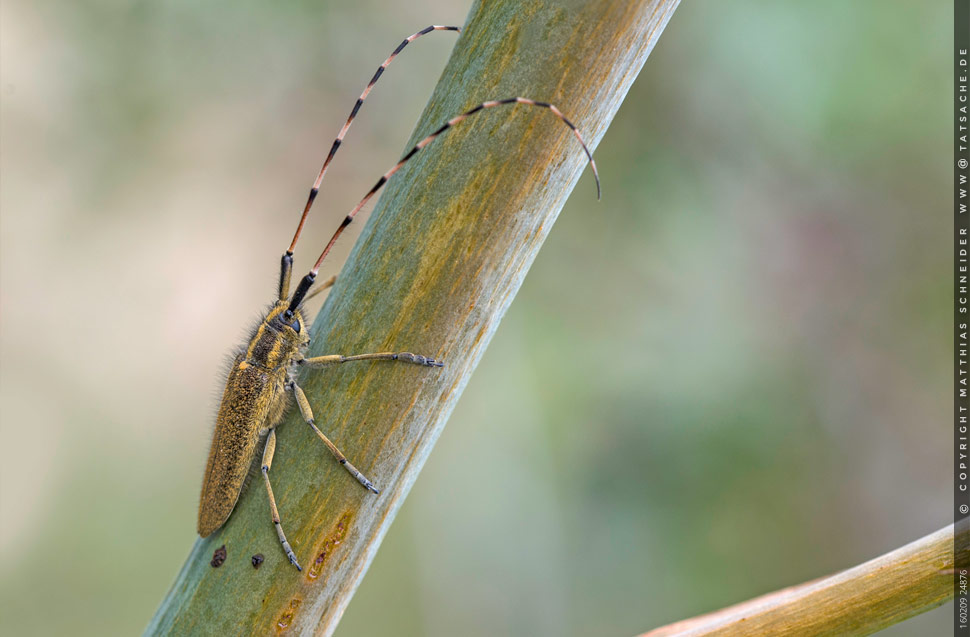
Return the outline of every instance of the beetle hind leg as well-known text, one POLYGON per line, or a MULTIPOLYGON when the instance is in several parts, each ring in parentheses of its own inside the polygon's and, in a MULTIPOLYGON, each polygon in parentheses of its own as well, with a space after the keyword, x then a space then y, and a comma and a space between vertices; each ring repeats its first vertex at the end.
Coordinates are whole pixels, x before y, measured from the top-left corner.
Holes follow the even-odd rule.
POLYGON ((272 519, 282 546, 290 562, 300 571, 303 571, 290 545, 287 540, 283 531, 277 506, 269 478, 269 472, 275 451, 276 441, 275 430, 271 429, 267 436, 263 454, 261 470, 267 491, 272 513, 272 519))
POLYGON ((379 490, 366 478, 322 432, 315 424, 313 413, 305 394, 295 381, 288 382, 288 388, 292 390, 302 416, 305 421, 327 447, 340 464, 367 489, 375 494, 379 494, 379 490))

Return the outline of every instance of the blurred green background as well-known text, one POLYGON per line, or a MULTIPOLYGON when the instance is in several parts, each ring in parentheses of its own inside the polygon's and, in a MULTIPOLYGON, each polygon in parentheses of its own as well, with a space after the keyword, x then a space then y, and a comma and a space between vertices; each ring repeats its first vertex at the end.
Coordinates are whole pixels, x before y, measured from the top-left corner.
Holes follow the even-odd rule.
MULTIPOLYGON (((583 176, 342 621, 338 635, 629 635, 854 565, 946 525, 950 514, 950 91, 952 3, 873 0, 792 3, 688 1, 679 8, 596 154, 605 187, 601 204, 583 176)), ((88 2, 5 0, 0 7, 0 170, 2 330, 0 334, 0 625, 6 635, 137 635, 157 606, 193 543, 197 497, 226 354, 273 293, 277 266, 313 177, 361 87, 400 39, 428 24, 462 24, 469 4, 430 0, 406 2, 88 2)), ((304 242, 319 246, 376 177, 398 157, 454 42, 454 34, 432 34, 407 49, 374 91, 335 163, 304 242)), ((949 606, 888 630, 893 635, 945 634, 951 625, 949 606)), ((326 274, 335 273, 353 241, 347 238, 326 274)))

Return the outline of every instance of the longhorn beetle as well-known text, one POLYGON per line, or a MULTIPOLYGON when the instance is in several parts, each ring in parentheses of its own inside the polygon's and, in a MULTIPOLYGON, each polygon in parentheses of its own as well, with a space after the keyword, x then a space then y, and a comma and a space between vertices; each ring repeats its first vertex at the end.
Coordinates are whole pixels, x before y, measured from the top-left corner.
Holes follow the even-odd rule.
POLYGON ((501 105, 522 104, 547 109, 572 130, 584 150, 593 170, 599 197, 600 189, 599 178, 591 154, 576 127, 553 104, 520 97, 484 102, 454 117, 415 145, 390 170, 385 173, 344 219, 325 247, 311 270, 302 279, 290 296, 290 286, 294 250, 322 181, 333 158, 365 99, 390 62, 412 41, 432 31, 460 31, 459 27, 432 25, 406 38, 380 66, 361 94, 335 140, 311 189, 291 244, 282 257, 277 299, 262 319, 245 346, 239 349, 232 362, 218 413, 201 492, 197 529, 200 536, 207 537, 221 527, 229 517, 242 490, 260 441, 264 439, 261 469, 278 538, 289 560, 298 570, 302 569, 284 533, 269 476, 276 445, 275 430, 288 404, 288 394, 292 394, 305 421, 343 467, 364 487, 375 494, 380 492, 344 455, 317 426, 308 399, 296 381, 296 370, 302 367, 315 368, 354 361, 397 361, 432 367, 442 367, 443 363, 432 358, 407 352, 303 357, 310 341, 302 311, 303 303, 334 284, 336 277, 328 278, 311 291, 321 265, 344 230, 368 201, 405 163, 445 131, 478 112, 501 105))

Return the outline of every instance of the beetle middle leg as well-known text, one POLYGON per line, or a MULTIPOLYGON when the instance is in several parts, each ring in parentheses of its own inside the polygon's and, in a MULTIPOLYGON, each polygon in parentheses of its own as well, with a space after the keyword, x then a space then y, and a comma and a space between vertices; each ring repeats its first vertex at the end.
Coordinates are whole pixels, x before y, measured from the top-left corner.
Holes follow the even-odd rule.
POLYGON ((293 551, 284 534, 281 524, 279 513, 269 478, 269 472, 275 451, 276 443, 275 429, 271 429, 267 436, 264 448, 261 470, 264 480, 268 495, 272 513, 272 517, 279 539, 286 554, 292 564, 300 571, 303 571, 293 551))
POLYGON ((347 459, 334 443, 327 438, 315 424, 313 413, 305 394, 295 381, 290 380, 287 386, 288 389, 292 390, 303 418, 327 447, 340 464, 366 488, 377 495, 380 491, 351 463, 347 459))

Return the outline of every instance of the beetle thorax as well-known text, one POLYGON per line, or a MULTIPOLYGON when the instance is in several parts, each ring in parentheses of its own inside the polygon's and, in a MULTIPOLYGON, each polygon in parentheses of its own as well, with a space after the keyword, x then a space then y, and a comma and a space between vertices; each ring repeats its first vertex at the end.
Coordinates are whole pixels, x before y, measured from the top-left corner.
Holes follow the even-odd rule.
POLYGON ((290 319, 286 320, 287 303, 281 301, 273 307, 258 327, 247 346, 246 361, 251 364, 270 369, 275 369, 291 364, 309 340, 303 317, 299 310, 295 311, 290 319))

